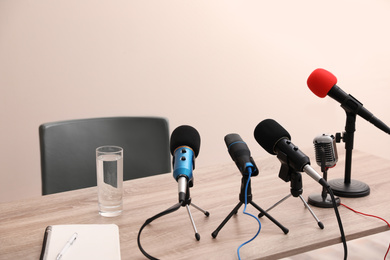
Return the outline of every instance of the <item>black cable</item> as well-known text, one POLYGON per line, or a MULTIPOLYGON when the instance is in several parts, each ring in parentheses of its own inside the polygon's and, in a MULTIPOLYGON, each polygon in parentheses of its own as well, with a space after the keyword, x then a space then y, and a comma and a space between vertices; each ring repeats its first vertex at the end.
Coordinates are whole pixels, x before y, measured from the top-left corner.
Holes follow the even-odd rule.
POLYGON ((137 240, 138 246, 140 250, 148 259, 153 260, 158 260, 158 258, 156 258, 150 255, 142 248, 140 240, 141 233, 145 226, 147 225, 156 219, 163 216, 173 212, 177 210, 181 207, 182 203, 178 203, 173 206, 162 212, 146 220, 145 222, 140 229, 138 235, 137 240))
POLYGON ((335 212, 339 227, 341 235, 341 239, 343 244, 344 250, 344 260, 346 260, 348 252, 346 240, 344 232, 343 227, 339 213, 335 198, 332 190, 328 184, 326 187, 330 195, 335 212))

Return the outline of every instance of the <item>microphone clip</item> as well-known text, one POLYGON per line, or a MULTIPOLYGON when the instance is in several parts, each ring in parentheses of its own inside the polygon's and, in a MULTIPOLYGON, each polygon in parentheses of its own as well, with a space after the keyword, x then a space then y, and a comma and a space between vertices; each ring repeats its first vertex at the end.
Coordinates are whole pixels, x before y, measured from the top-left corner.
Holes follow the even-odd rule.
POLYGON ((290 166, 288 160, 289 162, 288 157, 284 152, 280 151, 279 153, 278 151, 277 157, 281 163, 281 167, 279 173, 279 178, 286 182, 291 182, 290 185, 290 190, 291 194, 295 197, 297 197, 303 193, 302 176, 300 172, 296 171, 290 166))
POLYGON ((296 172, 296 171, 291 168, 290 166, 287 154, 281 151, 280 150, 277 154, 277 157, 281 163, 281 167, 279 173, 279 178, 280 178, 286 182, 289 182, 291 179, 291 175, 296 172))

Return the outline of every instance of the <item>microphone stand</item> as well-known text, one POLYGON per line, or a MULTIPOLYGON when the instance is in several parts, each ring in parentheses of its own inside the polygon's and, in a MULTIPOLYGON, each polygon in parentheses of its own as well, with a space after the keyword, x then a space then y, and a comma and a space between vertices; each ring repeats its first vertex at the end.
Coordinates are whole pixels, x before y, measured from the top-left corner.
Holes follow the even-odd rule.
MULTIPOLYGON (((212 238, 216 238, 219 232, 230 219, 233 215, 237 213, 239 209, 245 202, 245 187, 247 183, 248 179, 248 175, 243 175, 241 181, 241 188, 239 196, 239 202, 234 208, 222 222, 212 234, 212 238)), ((270 215, 260 207, 252 200, 251 186, 251 182, 250 180, 248 185, 247 192, 247 203, 250 204, 258 210, 268 218, 281 229, 286 234, 290 231, 282 225, 270 215)))
POLYGON ((204 210, 192 203, 191 202, 190 191, 189 186, 193 186, 191 185, 187 185, 186 192, 185 200, 181 202, 180 201, 171 207, 164 211, 146 220, 144 225, 141 229, 139 233, 139 236, 144 226, 145 226, 150 223, 154 220, 160 217, 168 214, 173 212, 177 210, 181 207, 186 207, 189 217, 195 233, 196 240, 200 241, 200 236, 198 232, 194 221, 189 207, 191 205, 195 208, 203 213, 207 218, 210 214, 209 212, 204 210))
POLYGON ((200 240, 200 236, 196 228, 189 206, 190 205, 194 206, 197 209, 203 213, 208 217, 210 212, 206 211, 205 211, 194 204, 192 203, 191 205, 191 199, 190 197, 189 186, 193 187, 192 186, 192 180, 190 183, 191 185, 187 185, 186 192, 186 196, 184 201, 180 202, 180 201, 169 208, 167 210, 163 211, 148 219, 145 222, 141 227, 138 233, 137 239, 137 243, 140 250, 148 259, 154 260, 158 260, 158 259, 148 254, 143 248, 141 244, 141 233, 144 228, 153 221, 158 218, 176 211, 177 210, 181 207, 186 207, 195 233, 196 240, 198 241, 200 240))
POLYGON ((200 240, 200 236, 198 232, 194 221, 189 207, 191 205, 195 208, 200 211, 207 217, 210 215, 208 211, 206 211, 192 203, 191 202, 190 191, 189 186, 191 185, 187 185, 186 191, 186 195, 185 199, 181 204, 182 207, 186 207, 189 217, 195 233, 195 237, 198 242, 200 240))
POLYGON ((345 144, 346 153, 345 160, 345 174, 344 179, 335 179, 328 182, 335 195, 343 197, 348 197, 353 198, 362 197, 366 196, 370 194, 370 187, 366 183, 356 180, 351 180, 352 157, 352 153, 354 141, 354 137, 356 118, 356 113, 346 111, 347 116, 346 121, 345 131, 341 137, 341 133, 336 133, 336 142, 339 143, 342 139, 345 144))
MULTIPOLYGON (((320 194, 313 194, 308 197, 308 202, 309 204, 317 207, 326 208, 333 208, 333 203, 331 197, 328 193, 327 189, 324 187, 322 187, 322 193, 320 194)), ((323 147, 321 147, 318 152, 319 152, 319 156, 321 157, 321 170, 323 173, 323 178, 326 182, 327 180, 327 173, 328 169, 325 165, 326 158, 325 152, 323 147)), ((336 197, 335 196, 336 205, 339 206, 340 204, 340 198, 336 197)))
MULTIPOLYGON (((300 172, 296 171, 289 165, 288 160, 288 156, 282 152, 277 153, 277 157, 281 163, 281 169, 280 167, 279 177, 286 182, 290 182, 290 194, 289 194, 280 200, 268 209, 267 208, 266 213, 275 207, 291 196, 300 198, 304 205, 309 211, 316 221, 319 227, 323 230, 324 226, 323 223, 319 220, 308 204, 302 196, 303 191, 302 184, 302 176, 300 172)), ((259 218, 263 216, 263 214, 259 214, 259 218)))

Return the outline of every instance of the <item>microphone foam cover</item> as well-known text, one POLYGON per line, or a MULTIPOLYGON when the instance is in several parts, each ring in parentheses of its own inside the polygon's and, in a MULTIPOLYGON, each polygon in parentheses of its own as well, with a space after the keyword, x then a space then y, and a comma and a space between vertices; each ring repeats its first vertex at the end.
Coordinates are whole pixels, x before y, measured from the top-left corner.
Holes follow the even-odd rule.
POLYGON ((271 119, 265 119, 257 125, 254 132, 254 136, 256 140, 260 145, 262 147, 269 153, 275 155, 276 155, 274 148, 275 146, 281 139, 286 138, 291 141, 291 137, 289 133, 278 123, 275 120, 271 119))
POLYGON ((318 68, 311 73, 307 80, 307 84, 310 90, 316 95, 321 98, 324 98, 328 93, 333 86, 337 83, 337 79, 333 74, 326 70, 319 68, 318 68))
POLYGON ((174 152, 178 147, 183 146, 187 146, 191 148, 194 152, 195 157, 197 157, 199 153, 200 145, 200 136, 197 130, 194 128, 190 126, 186 125, 183 125, 178 127, 172 132, 170 142, 170 150, 172 155, 174 155, 174 152))

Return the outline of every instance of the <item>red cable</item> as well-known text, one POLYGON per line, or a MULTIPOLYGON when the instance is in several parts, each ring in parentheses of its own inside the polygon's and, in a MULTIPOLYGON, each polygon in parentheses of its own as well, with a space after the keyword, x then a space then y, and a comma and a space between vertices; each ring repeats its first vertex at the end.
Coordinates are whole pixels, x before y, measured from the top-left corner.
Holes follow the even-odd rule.
MULTIPOLYGON (((354 212, 358 214, 364 215, 365 216, 377 218, 385 222, 389 227, 390 229, 390 225, 389 222, 382 218, 378 216, 368 214, 357 211, 349 207, 344 204, 341 203, 339 204, 354 212)), ((390 244, 389 242, 389 247, 387 249, 386 254, 385 254, 384 258, 385 260, 389 252, 390 248, 390 244)))

